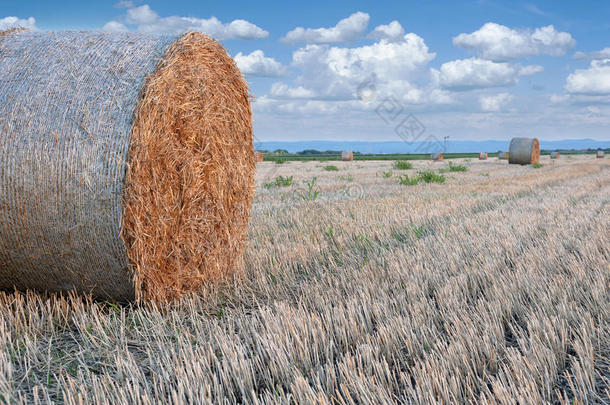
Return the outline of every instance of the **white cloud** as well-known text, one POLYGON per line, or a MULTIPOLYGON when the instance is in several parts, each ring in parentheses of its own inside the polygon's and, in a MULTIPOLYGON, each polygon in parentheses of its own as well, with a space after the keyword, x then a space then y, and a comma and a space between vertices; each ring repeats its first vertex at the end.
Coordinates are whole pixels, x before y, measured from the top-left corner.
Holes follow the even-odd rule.
POLYGON ((403 39, 405 34, 404 28, 402 26, 398 21, 393 21, 387 25, 380 25, 375 28, 367 37, 375 40, 386 39, 390 41, 398 41, 403 39))
POLYGON ((485 24, 478 30, 469 34, 463 33, 453 38, 453 45, 476 51, 480 58, 498 61, 502 61, 543 54, 554 56, 561 56, 574 46, 575 42, 571 35, 566 32, 559 32, 551 25, 530 30, 516 30, 494 23, 490 22, 485 24))
POLYGON ((315 93, 311 90, 305 88, 301 86, 295 87, 290 87, 284 83, 277 82, 273 84, 270 90, 270 95, 276 98, 304 99, 307 99, 315 97, 315 93))
POLYGON ((327 44, 353 41, 359 39, 368 25, 370 17, 368 13, 357 12, 338 22, 336 26, 328 28, 308 28, 298 27, 293 30, 288 32, 281 40, 287 43, 297 43, 299 42, 311 44, 327 44))
POLYGON ((180 34, 190 30, 202 32, 220 40, 227 39, 258 39, 267 37, 269 33, 254 24, 244 20, 235 20, 229 23, 223 23, 215 17, 207 19, 203 19, 192 17, 183 17, 179 16, 161 17, 146 4, 141 6, 129 8, 124 19, 125 24, 113 20, 103 27, 108 30, 117 29, 122 31, 129 26, 134 26, 137 31, 149 33, 170 34, 180 34))
POLYGON ((566 81, 565 89, 570 93, 596 95, 601 95, 610 94, 610 59, 603 59, 601 60, 592 60, 589 69, 578 69, 573 73, 569 75, 566 81))
POLYGON ((112 32, 127 32, 130 30, 125 25, 119 22, 115 21, 110 21, 104 25, 102 29, 103 31, 112 32))
POLYGON ((571 95, 565 94, 551 94, 549 99, 552 104, 561 104, 565 103, 570 100, 571 95))
POLYGON ((243 74, 247 75, 263 77, 279 77, 284 76, 288 73, 286 67, 274 59, 269 57, 265 57, 263 50, 256 50, 247 55, 239 53, 234 58, 239 68, 243 74))
POLYGON ((577 52, 574 54, 574 58, 577 59, 605 59, 610 58, 610 46, 609 48, 605 48, 599 51, 584 53, 586 52, 577 52))
POLYGON ((487 96, 483 96, 479 97, 479 102, 480 106, 483 111, 491 112, 495 112, 499 111, 509 103, 512 101, 513 97, 510 93, 500 93, 496 95, 487 96))
POLYGON ((0 31, 6 30, 12 28, 27 28, 33 30, 37 30, 35 17, 30 17, 26 19, 22 19, 13 16, 9 16, 4 18, 0 19, 0 31))
POLYGON ((441 87, 457 91, 462 91, 480 88, 511 86, 517 84, 519 79, 519 72, 511 65, 507 63, 499 63, 477 58, 471 58, 469 59, 457 60, 445 63, 441 66, 440 71, 432 69, 433 76, 437 76, 437 80, 441 87))
MULTIPOLYGON (((403 42, 390 42, 385 39, 371 45, 353 48, 331 47, 324 45, 309 45, 294 52, 292 65, 302 71, 296 82, 311 93, 312 97, 330 100, 354 100, 357 96, 357 89, 362 83, 369 82, 374 86, 378 97, 392 95, 408 102, 420 102, 425 95, 417 86, 417 80, 427 64, 436 56, 430 52, 423 39, 411 33, 404 36, 403 42)), ((291 93, 284 90, 283 95, 287 96, 291 93)))
POLYGON ((529 65, 523 67, 519 69, 519 75, 522 76, 526 76, 533 75, 544 72, 544 67, 539 65, 529 65))

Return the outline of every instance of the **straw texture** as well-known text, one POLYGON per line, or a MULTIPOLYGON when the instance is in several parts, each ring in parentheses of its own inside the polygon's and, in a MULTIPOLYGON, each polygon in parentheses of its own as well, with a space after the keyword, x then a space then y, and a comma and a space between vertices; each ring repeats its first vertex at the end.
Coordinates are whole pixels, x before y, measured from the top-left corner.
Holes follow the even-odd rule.
POLYGON ((510 143, 509 150, 509 155, 508 159, 510 164, 522 164, 520 165, 534 164, 539 162, 540 152, 539 142, 537 138, 513 138, 510 143))
POLYGON ((234 263, 217 259, 223 247, 234 256, 239 250, 244 219, 218 215, 217 205, 232 199, 240 204, 237 216, 244 215, 243 206, 250 205, 251 186, 244 186, 252 176, 254 161, 247 89, 244 79, 220 45, 200 34, 188 34, 179 38, 140 34, 85 32, 15 32, 0 38, 0 288, 90 292, 98 297, 122 301, 137 299, 166 300, 198 286, 210 267, 227 266, 227 271, 234 263), (217 175, 219 162, 206 163, 214 153, 227 166, 234 165, 246 173, 233 190, 226 176, 235 176, 235 170, 228 170, 212 191, 189 181, 198 174, 202 183, 217 175), (218 79, 207 73, 214 63, 201 63, 207 58, 225 66, 221 88, 231 87, 240 96, 209 93, 216 84, 204 85, 205 79, 218 79), (179 243, 186 251, 196 244, 204 246, 197 254, 209 253, 214 263, 174 250, 179 243), (239 131, 219 147, 218 136, 238 120, 239 131), (182 206, 159 199, 160 192, 168 198, 178 192, 182 206), (194 214, 209 226, 203 230, 191 224, 194 214), (213 56, 199 57, 192 55, 206 47, 213 56), (209 128, 232 116, 226 127, 209 128), (141 243, 156 252, 153 260, 141 243), (228 100, 241 103, 227 111, 228 100), (198 267, 198 281, 193 281, 193 267, 198 267), (154 236, 148 239, 140 233, 145 231, 154 236), (208 197, 214 191, 220 202, 208 197), (166 254, 165 261, 157 261, 160 254, 166 254), (190 204, 199 204, 200 209, 191 209, 190 204), (200 122, 211 117, 211 125, 200 122), (150 177, 142 176, 142 170, 147 170, 150 177), (193 136, 193 130, 201 131, 199 136, 193 136), (229 163, 239 157, 242 161, 229 163))

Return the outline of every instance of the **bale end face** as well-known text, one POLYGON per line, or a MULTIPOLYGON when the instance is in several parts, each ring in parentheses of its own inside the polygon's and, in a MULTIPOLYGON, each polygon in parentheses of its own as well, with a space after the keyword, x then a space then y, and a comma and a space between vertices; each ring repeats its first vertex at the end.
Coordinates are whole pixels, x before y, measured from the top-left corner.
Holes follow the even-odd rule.
POLYGON ((596 156, 598 158, 604 158, 605 154, 605 152, 603 151, 597 151, 596 156))
POLYGON ((487 160, 488 156, 489 155, 485 152, 480 152, 479 156, 479 160, 487 160))
POLYGON ((251 201, 253 196, 255 162, 248 87, 235 63, 219 43, 200 33, 187 33, 173 44, 146 83, 132 128, 128 170, 124 195, 124 225, 122 234, 134 273, 137 298, 163 302, 180 296, 185 292, 196 289, 204 282, 225 278, 238 267, 245 242, 251 201))
POLYGON ((434 153, 430 155, 430 159, 436 161, 442 161, 444 160, 443 155, 442 153, 434 153))

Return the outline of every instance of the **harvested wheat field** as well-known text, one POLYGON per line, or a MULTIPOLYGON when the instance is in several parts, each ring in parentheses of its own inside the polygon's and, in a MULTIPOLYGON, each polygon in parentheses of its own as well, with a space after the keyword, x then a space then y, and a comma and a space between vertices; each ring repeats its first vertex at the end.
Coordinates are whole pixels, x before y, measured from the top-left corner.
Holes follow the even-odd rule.
POLYGON ((336 162, 339 171, 325 171, 320 162, 259 163, 243 275, 162 308, 148 304, 123 306, 74 297, 63 298, 8 293, 0 295, 0 391, 5 402, 130 403, 356 403, 602 404, 610 402, 610 161, 592 156, 568 157, 553 161, 547 156, 541 158, 542 167, 508 165, 505 160, 453 160, 467 171, 453 172, 447 162, 416 161, 411 170, 392 170, 392 162, 336 162), (417 185, 399 185, 399 176, 421 179, 417 185), (425 182, 443 175, 444 183, 425 182))

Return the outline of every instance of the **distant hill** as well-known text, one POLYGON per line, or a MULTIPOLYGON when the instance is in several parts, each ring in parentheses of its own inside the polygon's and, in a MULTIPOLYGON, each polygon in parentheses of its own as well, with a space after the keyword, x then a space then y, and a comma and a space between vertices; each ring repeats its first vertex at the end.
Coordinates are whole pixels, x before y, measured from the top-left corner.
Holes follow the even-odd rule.
MULTIPOLYGON (((444 151, 442 143, 419 142, 409 143, 398 141, 381 142, 339 141, 308 141, 286 142, 271 141, 267 142, 255 142, 255 149, 272 151, 280 149, 293 153, 309 149, 321 150, 333 150, 338 151, 347 150, 364 153, 427 153, 444 151)), ((450 153, 473 153, 483 151, 490 152, 507 151, 509 146, 509 140, 503 141, 489 140, 487 141, 448 141, 444 152, 450 153)), ((610 149, 610 140, 603 141, 590 139, 575 139, 571 140, 551 141, 540 141, 542 150, 566 150, 599 149, 610 149)))

